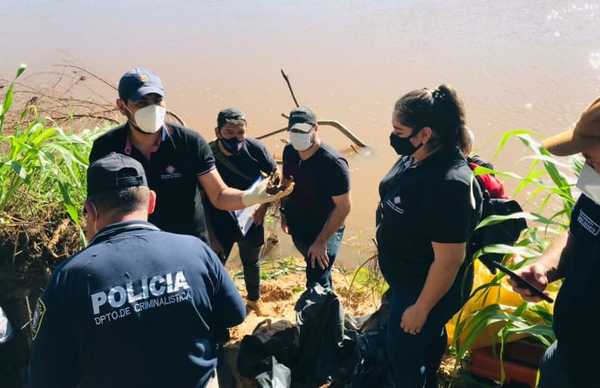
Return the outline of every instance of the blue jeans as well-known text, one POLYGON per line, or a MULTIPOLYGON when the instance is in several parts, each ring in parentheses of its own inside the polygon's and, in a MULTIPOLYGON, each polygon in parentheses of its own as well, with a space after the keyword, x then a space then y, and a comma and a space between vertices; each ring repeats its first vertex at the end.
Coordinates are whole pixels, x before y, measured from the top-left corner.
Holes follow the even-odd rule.
POLYGON ((311 262, 308 256, 308 250, 314 241, 305 241, 297 235, 292 234, 293 243, 304 257, 306 264, 306 287, 307 289, 318 283, 325 288, 332 288, 332 284, 331 269, 334 263, 343 238, 344 228, 342 225, 327 241, 327 253, 329 260, 329 264, 327 268, 323 269, 315 262, 315 268, 311 267, 311 262))

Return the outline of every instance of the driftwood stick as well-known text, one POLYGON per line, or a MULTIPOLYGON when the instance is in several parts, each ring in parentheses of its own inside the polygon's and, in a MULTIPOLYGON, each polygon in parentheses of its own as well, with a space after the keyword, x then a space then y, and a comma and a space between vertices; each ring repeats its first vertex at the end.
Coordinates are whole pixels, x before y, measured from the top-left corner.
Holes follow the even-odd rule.
POLYGON ((274 130, 264 134, 257 137, 255 138, 259 140, 260 140, 274 135, 280 133, 284 132, 288 130, 288 129, 287 125, 286 127, 280 129, 274 130))
POLYGON ((287 75, 284 71, 285 70, 281 69, 281 73, 287 85, 292 97, 296 107, 299 107, 300 106, 298 102, 292 87, 290 83, 289 79, 287 75))
POLYGON ((342 133, 347 137, 355 144, 360 147, 367 147, 366 143, 365 143, 355 134, 349 129, 343 125, 339 122, 334 120, 326 120, 322 121, 318 121, 318 125, 323 126, 330 126, 335 128, 342 133))
MULTIPOLYGON (((363 148, 367 146, 358 136, 339 122, 334 120, 324 120, 322 121, 318 121, 318 125, 323 126, 330 126, 335 128, 343 134, 359 147, 363 148)), ((260 140, 286 131, 289 128, 285 127, 275 130, 274 130, 257 137, 256 138, 260 140)))

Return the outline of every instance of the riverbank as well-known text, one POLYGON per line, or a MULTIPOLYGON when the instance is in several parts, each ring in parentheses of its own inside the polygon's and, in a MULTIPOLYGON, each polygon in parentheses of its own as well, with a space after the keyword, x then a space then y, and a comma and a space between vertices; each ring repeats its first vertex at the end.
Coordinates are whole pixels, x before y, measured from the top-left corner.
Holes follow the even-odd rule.
MULTIPOLYGON (((237 352, 240 342, 245 335, 251 335, 255 328, 267 320, 273 323, 283 320, 296 324, 295 303, 305 289, 304 261, 297 257, 291 256, 282 258, 268 259, 262 262, 261 275, 261 299, 270 314, 266 316, 257 316, 253 311, 249 311, 244 322, 230 330, 230 340, 227 345, 227 370, 235 370, 237 352)), ((342 268, 334 268, 332 274, 335 291, 342 304, 344 313, 354 317, 363 317, 374 313, 381 306, 381 296, 386 286, 375 271, 373 258, 363 266, 355 270, 346 270, 342 268)), ((440 380, 440 387, 472 387, 473 378, 464 373, 462 369, 455 369, 456 361, 451 351, 446 354, 438 373, 440 380)), ((245 297, 246 293, 243 276, 239 267, 238 258, 233 258, 228 263, 227 268, 240 294, 245 297)), ((236 376, 242 386, 252 386, 248 381, 236 376)), ((477 387, 493 387, 494 385, 486 385, 477 381, 477 387)))
MULTIPOLYGON (((304 260, 291 256, 286 258, 270 259, 262 263, 261 280, 261 299, 267 311, 273 313, 268 316, 257 316, 253 311, 249 312, 244 322, 232 329, 230 334, 233 341, 241 340, 244 335, 251 334, 257 325, 267 319, 272 321, 287 320, 293 323, 296 321, 294 306, 299 297, 305 289, 304 260)), ((375 312, 379 307, 381 302, 380 285, 373 281, 368 282, 366 272, 355 278, 353 272, 335 268, 332 274, 335 291, 342 303, 345 313, 355 317, 361 317, 375 312)), ((232 259, 227 266, 241 295, 245 297, 246 293, 243 276, 236 264, 232 259)))

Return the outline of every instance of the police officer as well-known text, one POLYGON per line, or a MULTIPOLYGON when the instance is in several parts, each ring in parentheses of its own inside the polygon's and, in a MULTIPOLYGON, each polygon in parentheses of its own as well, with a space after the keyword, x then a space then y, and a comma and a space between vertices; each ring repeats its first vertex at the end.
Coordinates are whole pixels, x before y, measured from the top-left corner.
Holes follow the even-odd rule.
MULTIPOLYGON (((255 139, 246 136, 247 122, 245 114, 236 108, 228 108, 219 112, 215 132, 217 139, 209 143, 214 156, 218 172, 228 186, 245 191, 260 179, 269 175, 277 170, 276 162, 263 143, 255 139)), ((258 315, 268 315, 268 310, 260 301, 260 274, 259 257, 261 248, 264 243, 264 232, 263 221, 269 204, 262 204, 252 213, 252 224, 247 229, 241 228, 235 215, 230 212, 221 211, 209 205, 211 226, 212 225, 211 245, 224 262, 227 260, 234 243, 238 243, 240 257, 243 265, 244 278, 247 292, 247 307, 258 315)))
POLYGON ((47 289, 38 302, 33 325, 34 338, 30 371, 31 387, 167 387, 205 387, 213 377, 216 365, 216 338, 227 328, 241 323, 245 316, 244 304, 235 286, 215 254, 200 240, 195 237, 164 232, 146 221, 155 208, 156 194, 149 189, 142 165, 128 156, 112 153, 92 164, 88 171, 86 210, 86 232, 90 242, 88 247, 65 262, 55 270, 47 289))
POLYGON ((160 78, 147 69, 136 68, 122 75, 118 87, 119 97, 116 102, 118 108, 127 118, 127 123, 111 130, 100 137, 94 142, 90 156, 90 163, 111 152, 116 152, 128 155, 139 161, 144 167, 150 188, 157 192, 156 210, 150 217, 149 221, 166 231, 193 235, 208 241, 206 222, 198 184, 202 187, 211 203, 219 209, 228 210, 240 209, 258 203, 274 201, 290 193, 292 188, 274 195, 266 193, 267 182, 254 188, 252 192, 233 189, 225 185, 215 166, 213 155, 207 143, 197 132, 165 122, 165 91, 160 78))
POLYGON ((300 107, 290 112, 288 124, 289 143, 283 150, 283 174, 286 181, 294 180, 296 189, 289 198, 282 202, 281 219, 283 232, 291 234, 295 247, 304 255, 306 263, 306 287, 312 287, 317 283, 326 288, 332 286, 331 269, 335 261, 343 237, 345 220, 351 209, 350 182, 348 162, 332 148, 320 140, 316 114, 308 107, 300 107))
MULTIPOLYGON (((547 351, 542 361, 539 387, 544 388, 597 387, 598 383, 596 353, 600 346, 597 315, 595 311, 600 293, 600 197, 600 99, 597 99, 584 111, 575 127, 545 140, 544 145, 553 155, 564 156, 582 153, 586 163, 579 177, 577 186, 582 192, 571 213, 569 232, 557 238, 546 252, 534 263, 517 272, 542 290, 551 282, 564 279, 555 303, 553 326, 557 340, 547 351)), ((528 290, 513 282, 513 288, 527 300, 535 302, 541 300, 528 290)))
POLYGON ((396 102, 392 117, 393 130, 390 136, 391 147, 401 156, 379 185, 380 201, 377 212, 377 237, 380 268, 391 289, 391 306, 387 337, 387 349, 394 386, 405 388, 422 387, 427 380, 427 386, 435 386, 435 375, 446 346, 445 324, 462 307, 472 285, 472 271, 465 261, 466 245, 478 220, 480 205, 480 193, 473 183, 473 175, 462 153, 458 148, 465 126, 463 107, 454 90, 450 86, 442 85, 435 90, 423 89, 411 91, 396 102))

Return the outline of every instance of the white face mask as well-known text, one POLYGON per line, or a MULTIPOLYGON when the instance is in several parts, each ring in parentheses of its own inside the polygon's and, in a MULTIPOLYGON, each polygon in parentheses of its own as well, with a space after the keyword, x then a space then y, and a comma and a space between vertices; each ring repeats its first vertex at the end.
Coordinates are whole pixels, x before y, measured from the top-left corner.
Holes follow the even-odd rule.
POLYGON ((600 175, 592 167, 587 164, 586 163, 580 175, 576 185, 586 196, 593 200, 596 204, 600 205, 600 175))
POLYGON ((134 115, 135 124, 142 132, 150 134, 155 133, 164 125, 164 123, 166 112, 166 108, 159 105, 149 105, 136 111, 134 115))
POLYGON ((308 133, 292 132, 288 132, 289 141, 295 150, 300 151, 304 151, 308 149, 312 144, 312 131, 308 133))

